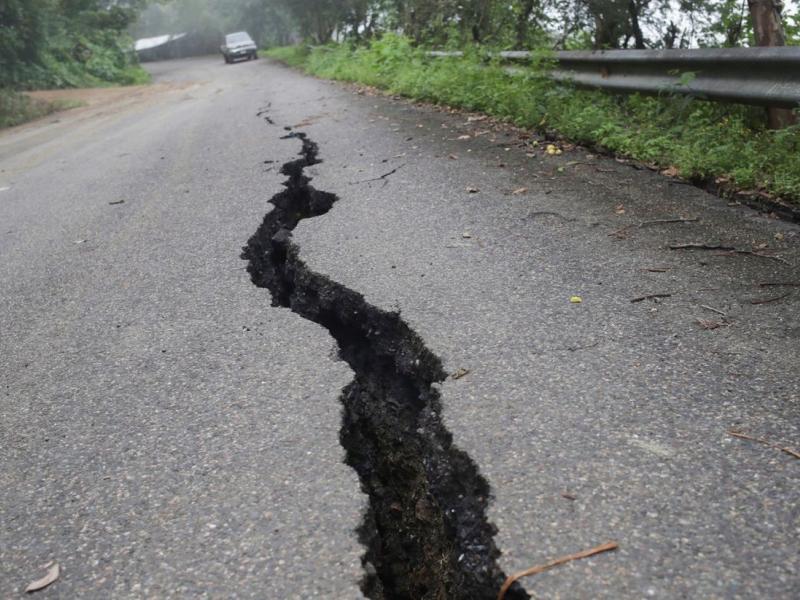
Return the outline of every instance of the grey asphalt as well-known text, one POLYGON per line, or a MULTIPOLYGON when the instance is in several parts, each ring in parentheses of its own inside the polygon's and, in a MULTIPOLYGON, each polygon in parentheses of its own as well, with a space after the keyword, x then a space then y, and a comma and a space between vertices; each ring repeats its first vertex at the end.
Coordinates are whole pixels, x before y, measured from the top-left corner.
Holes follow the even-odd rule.
POLYGON ((294 236, 308 265, 387 309, 397 309, 451 371, 469 369, 468 375, 442 383, 444 418, 456 444, 471 455, 494 489, 491 512, 506 573, 613 540, 619 551, 566 565, 522 582, 540 598, 792 598, 800 595, 800 461, 779 449, 728 434, 732 430, 800 450, 799 316, 800 228, 711 196, 655 172, 570 147, 556 157, 512 127, 309 78, 262 60, 227 67, 214 58, 155 64, 156 80, 182 84, 109 115, 67 123, 48 139, 48 122, 0 135, 0 195, 0 452, 0 596, 14 597, 54 559, 63 567, 62 578, 41 597, 357 597, 361 550, 354 534, 364 504, 356 477, 340 462, 338 394, 351 375, 332 355, 332 343, 321 328, 269 303, 267 292, 251 286, 237 252, 257 226, 281 180, 275 168, 299 149, 297 140, 280 140, 284 126, 296 126, 317 143, 322 163, 306 170, 316 187, 341 197, 328 215, 300 223, 294 236), (687 243, 716 244, 746 252, 668 248, 687 243), (255 115, 270 102, 271 126, 255 115), (679 223, 652 222, 677 217, 696 220, 679 223))
POLYGON ((0 209, 0 390, 0 598, 13 597, 45 572, 41 565, 56 559, 62 568, 61 580, 38 595, 55 598, 270 597, 358 598, 361 548, 354 535, 364 504, 355 474, 340 461, 338 392, 351 378, 347 368, 332 359, 333 342, 317 326, 269 305, 269 294, 252 286, 238 254, 283 178, 265 160, 287 161, 298 150, 292 141, 281 142, 255 116, 274 84, 258 62, 225 67, 221 59, 156 65, 158 79, 197 80, 193 88, 172 90, 108 116, 99 132, 95 120, 65 113, 56 138, 14 154, 13 145, 34 137, 32 130, 6 132, 0 139, 10 156, 0 164, 0 209))

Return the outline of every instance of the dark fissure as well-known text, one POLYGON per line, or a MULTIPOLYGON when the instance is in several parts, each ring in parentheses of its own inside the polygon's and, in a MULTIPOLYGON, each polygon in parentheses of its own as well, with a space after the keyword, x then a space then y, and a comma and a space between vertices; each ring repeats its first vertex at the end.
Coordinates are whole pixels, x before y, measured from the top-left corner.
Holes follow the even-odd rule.
MULTIPOLYGON (((254 284, 270 291, 273 305, 285 307, 327 329, 338 345, 339 355, 355 372, 354 380, 342 391, 343 419, 339 438, 346 452, 345 462, 355 470, 370 501, 358 534, 366 550, 362 560, 365 568, 362 590, 372 600, 419 599, 494 599, 505 577, 496 562, 500 553, 494 542, 495 528, 485 517, 491 489, 469 456, 455 447, 441 419, 441 401, 435 385, 446 378, 440 360, 427 349, 418 335, 394 312, 388 312, 366 303, 362 295, 308 269, 301 259, 291 233, 301 220, 326 214, 338 199, 335 195, 313 188, 304 168, 320 163, 317 145, 303 133, 291 132, 286 137, 302 141, 300 157, 283 165, 282 172, 288 177, 284 189, 270 200, 273 207, 242 251, 254 284)), ((516 600, 529 596, 516 584, 505 597, 516 600)))

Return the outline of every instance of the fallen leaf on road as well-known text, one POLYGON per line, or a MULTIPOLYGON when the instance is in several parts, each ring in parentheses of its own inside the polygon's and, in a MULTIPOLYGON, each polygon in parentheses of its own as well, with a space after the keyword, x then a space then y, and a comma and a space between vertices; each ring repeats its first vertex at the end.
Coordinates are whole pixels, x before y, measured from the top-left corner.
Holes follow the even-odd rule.
POLYGON ((678 177, 679 173, 678 169, 676 167, 672 166, 668 168, 661 171, 661 174, 668 177, 678 177))
POLYGON ((32 582, 25 588, 25 592, 29 593, 37 591, 45 588, 57 580, 60 575, 60 566, 56 561, 50 564, 47 574, 41 578, 32 582))
POLYGON ((513 191, 512 192, 513 195, 518 195, 526 193, 528 190, 528 188, 524 187, 520 188, 519 188, 513 191))
POLYGON ((615 207, 615 213, 620 215, 625 214, 626 210, 623 204, 620 204, 615 207))
POLYGON ((546 153, 549 155, 558 155, 562 154, 562 150, 552 144, 548 144, 546 147, 546 153))
POLYGON ((470 373, 470 369, 460 368, 450 376, 453 380, 457 380, 461 378, 470 373))
POLYGON ((583 303, 582 302, 582 298, 579 296, 572 296, 570 299, 570 303, 577 304, 583 303))

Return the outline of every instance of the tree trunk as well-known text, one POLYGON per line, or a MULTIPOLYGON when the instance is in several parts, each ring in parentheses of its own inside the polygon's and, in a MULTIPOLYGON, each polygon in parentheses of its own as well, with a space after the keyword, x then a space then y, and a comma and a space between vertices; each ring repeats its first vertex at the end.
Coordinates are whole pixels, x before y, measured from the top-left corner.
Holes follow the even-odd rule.
POLYGON ((529 21, 533 11, 536 0, 525 0, 522 5, 522 7, 519 15, 518 15, 516 36, 517 48, 522 50, 525 49, 528 35, 529 25, 529 21))
MULTIPOLYGON (((782 25, 781 14, 782 5, 776 0, 748 0, 749 8, 754 30, 755 42, 757 46, 784 46, 786 42, 784 30, 782 25)), ((778 129, 796 122, 796 117, 792 110, 779 108, 768 108, 768 126, 773 129, 778 129)))
POLYGON ((756 46, 784 46, 786 42, 781 17, 781 13, 782 5, 774 0, 748 0, 749 8, 753 24, 756 46))
POLYGON ((665 48, 670 49, 674 49, 677 41, 680 30, 676 24, 672 21, 670 21, 663 38, 665 48))
POLYGON ((619 49, 619 36, 618 38, 616 23, 605 18, 601 15, 595 15, 595 41, 594 46, 596 50, 609 49, 619 49))
POLYGON ((629 16, 631 29, 635 42, 635 49, 644 49, 646 48, 643 35, 639 21, 639 13, 642 7, 634 0, 629 0, 629 16))

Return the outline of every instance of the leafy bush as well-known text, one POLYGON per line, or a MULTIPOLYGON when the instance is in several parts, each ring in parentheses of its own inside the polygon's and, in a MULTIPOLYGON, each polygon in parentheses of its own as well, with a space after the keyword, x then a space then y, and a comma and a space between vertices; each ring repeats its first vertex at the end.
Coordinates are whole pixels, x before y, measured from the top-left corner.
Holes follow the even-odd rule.
POLYGON ((139 67, 132 41, 125 31, 136 15, 136 8, 113 6, 99 0, 82 0, 78 2, 56 2, 52 0, 1 0, 0 5, 0 88, 25 89, 140 83, 148 80, 146 72, 139 67))
POLYGON ((311 50, 288 47, 270 50, 266 54, 321 77, 363 83, 413 98, 487 113, 518 125, 541 131, 556 131, 577 143, 602 147, 612 152, 665 167, 675 167, 683 178, 699 180, 723 178, 741 189, 760 189, 800 203, 800 124, 778 131, 766 129, 763 109, 716 103, 669 94, 659 97, 619 96, 597 91, 580 90, 549 80, 540 65, 547 62, 546 52, 530 65, 512 74, 474 49, 461 58, 431 58, 404 38, 396 35, 386 35, 368 46, 332 45, 311 50))

